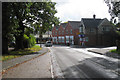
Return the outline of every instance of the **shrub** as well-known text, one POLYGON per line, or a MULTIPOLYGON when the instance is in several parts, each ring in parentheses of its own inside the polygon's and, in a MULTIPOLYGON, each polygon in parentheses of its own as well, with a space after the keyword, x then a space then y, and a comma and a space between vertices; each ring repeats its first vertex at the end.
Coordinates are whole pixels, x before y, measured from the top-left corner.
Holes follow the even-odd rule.
POLYGON ((26 48, 34 46, 36 43, 36 37, 35 39, 34 35, 30 34, 28 37, 25 33, 24 36, 24 48, 26 48))
POLYGON ((30 34, 29 41, 29 46, 31 47, 35 45, 36 43, 36 37, 35 39, 34 35, 30 34))

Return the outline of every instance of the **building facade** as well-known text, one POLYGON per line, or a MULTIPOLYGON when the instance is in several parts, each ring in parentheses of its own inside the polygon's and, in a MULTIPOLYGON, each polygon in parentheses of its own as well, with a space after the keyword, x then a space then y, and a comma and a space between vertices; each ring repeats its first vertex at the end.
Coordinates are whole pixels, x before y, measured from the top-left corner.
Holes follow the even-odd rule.
POLYGON ((97 19, 94 17, 92 18, 82 18, 81 21, 80 32, 82 36, 83 34, 83 37, 80 37, 81 42, 80 45, 91 46, 111 46, 115 45, 115 29, 114 27, 106 18, 102 19, 97 19))
POLYGON ((52 39, 54 44, 65 44, 65 45, 69 43, 69 44, 74 45, 78 45, 79 42, 77 41, 79 40, 77 35, 79 32, 80 23, 82 22, 78 21, 68 21, 68 23, 62 23, 58 26, 54 27, 52 30, 52 37, 53 35, 52 39))
POLYGON ((96 19, 94 14, 93 18, 82 18, 81 21, 69 21, 66 23, 62 23, 58 26, 54 27, 52 30, 52 37, 53 35, 52 39, 54 44, 66 44, 68 43, 74 45, 89 46, 111 46, 115 44, 115 37, 114 39, 115 33, 115 29, 114 27, 106 18, 102 19, 96 19))

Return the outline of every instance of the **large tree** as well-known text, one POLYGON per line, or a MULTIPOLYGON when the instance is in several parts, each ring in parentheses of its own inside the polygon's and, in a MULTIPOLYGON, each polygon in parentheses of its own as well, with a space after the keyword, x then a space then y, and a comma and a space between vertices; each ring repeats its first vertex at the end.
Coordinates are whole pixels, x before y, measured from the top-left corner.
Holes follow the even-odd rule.
POLYGON ((113 22, 117 25, 116 26, 117 30, 116 29, 117 37, 116 43, 117 47, 117 50, 120 50, 120 23, 119 23, 116 24, 116 21, 115 17, 116 17, 120 16, 120 1, 118 0, 104 0, 107 5, 109 8, 109 12, 111 16, 111 21, 113 22))
POLYGON ((4 32, 2 36, 4 36, 1 38, 6 40, 3 40, 3 54, 5 50, 7 54, 7 51, 6 51, 8 47, 7 44, 8 46, 8 42, 7 40, 11 39, 7 36, 8 34, 14 36, 15 38, 15 40, 16 44, 15 49, 24 49, 23 38, 24 32, 25 34, 25 29, 28 28, 33 28, 31 29, 37 31, 39 27, 41 33, 46 32, 46 30, 47 30, 52 27, 53 24, 56 25, 60 22, 59 21, 57 17, 55 17, 55 13, 57 13, 57 11, 55 9, 55 3, 51 2, 23 2, 17 3, 19 2, 10 3, 10 2, 8 3, 4 2, 6 3, 2 3, 3 10, 2 12, 4 13, 2 18, 3 20, 3 32, 4 32))

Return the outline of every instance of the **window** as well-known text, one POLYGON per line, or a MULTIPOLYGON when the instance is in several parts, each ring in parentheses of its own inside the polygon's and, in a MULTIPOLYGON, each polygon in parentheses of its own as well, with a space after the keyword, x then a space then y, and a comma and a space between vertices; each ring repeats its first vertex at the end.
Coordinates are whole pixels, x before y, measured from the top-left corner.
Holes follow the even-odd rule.
POLYGON ((74 37, 72 36, 70 36, 70 43, 73 44, 74 44, 74 37))
POLYGON ((70 42, 69 41, 69 36, 66 36, 66 43, 70 42))
POLYGON ((72 28, 70 31, 72 35, 72 28))
POLYGON ((66 30, 66 34, 68 34, 68 30, 66 30))
POLYGON ((94 29, 92 28, 90 28, 90 32, 94 32, 94 29))
POLYGON ((57 32, 54 33, 57 35, 57 32))
POLYGON ((62 31, 63 36, 64 35, 64 31, 62 31))
POLYGON ((110 31, 110 28, 108 27, 104 27, 103 26, 102 31, 110 31))
POLYGON ((81 30, 79 30, 81 34, 83 31, 83 27, 78 28, 81 30))
POLYGON ((61 42, 61 37, 58 37, 58 42, 61 42))
POLYGON ((59 30, 59 36, 61 34, 59 30))
POLYGON ((64 43, 64 37, 60 37, 62 38, 62 42, 64 43))
POLYGON ((54 41, 57 42, 57 37, 54 37, 54 41))

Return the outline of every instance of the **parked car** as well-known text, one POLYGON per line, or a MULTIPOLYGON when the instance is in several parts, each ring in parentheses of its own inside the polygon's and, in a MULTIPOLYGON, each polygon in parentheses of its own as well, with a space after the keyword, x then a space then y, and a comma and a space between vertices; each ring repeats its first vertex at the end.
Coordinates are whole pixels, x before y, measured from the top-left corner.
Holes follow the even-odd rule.
POLYGON ((48 47, 52 47, 52 42, 50 41, 46 41, 45 46, 48 47))

